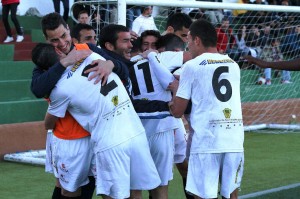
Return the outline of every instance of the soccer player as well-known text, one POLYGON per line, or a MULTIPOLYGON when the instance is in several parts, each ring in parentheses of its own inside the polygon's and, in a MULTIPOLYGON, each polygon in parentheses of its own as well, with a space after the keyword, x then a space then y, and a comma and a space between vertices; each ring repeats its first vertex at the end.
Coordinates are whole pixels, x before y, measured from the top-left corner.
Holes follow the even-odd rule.
POLYGON ((90 43, 96 45, 97 45, 97 37, 95 32, 92 26, 87 24, 83 24, 79 23, 80 24, 77 24, 72 28, 71 33, 72 42, 75 44, 80 43, 90 43))
MULTIPOLYGON (((194 198, 193 196, 188 194, 185 190, 187 173, 188 166, 188 162, 186 158, 187 143, 185 138, 186 133, 184 125, 182 121, 181 121, 178 128, 174 131, 175 137, 174 142, 175 146, 174 157, 174 162, 182 178, 183 185, 184 191, 185 194, 187 199, 191 199, 194 198)), ((159 52, 169 51, 173 51, 177 52, 180 51, 184 51, 185 47, 185 43, 184 42, 180 37, 172 33, 168 33, 168 34, 161 36, 157 42, 157 47, 159 52)), ((169 70, 165 71, 160 70, 156 67, 166 67, 159 65, 155 64, 151 64, 152 69, 154 66, 156 71, 160 71, 160 73, 155 75, 158 76, 162 81, 169 80, 171 79, 169 78, 170 74, 174 81, 174 78, 171 72, 175 71, 174 70, 170 71, 169 70)), ((175 69, 176 73, 181 70, 181 66, 175 69)))
MULTIPOLYGON (((131 38, 130 34, 129 29, 121 25, 110 24, 102 29, 100 35, 100 45, 102 49, 106 49, 111 52, 110 56, 118 57, 116 56, 122 57, 127 64, 131 72, 134 68, 133 64, 137 63, 128 61, 130 60, 132 44, 130 40, 131 38)), ((172 175, 172 171, 164 172, 161 169, 159 172, 161 176, 164 181, 158 189, 152 191, 154 199, 159 197, 166 198, 167 191, 166 186, 170 179, 170 175, 172 175)), ((171 55, 165 55, 166 60, 174 60, 170 63, 178 63, 175 65, 179 66, 182 65, 183 61, 187 56, 185 57, 183 52, 179 53, 174 53, 171 55)), ((139 90, 137 80, 139 79, 131 73, 130 77, 132 84, 132 96, 137 95, 137 90, 139 90)), ((157 99, 166 101, 166 98, 158 98, 160 96, 156 96, 157 98, 149 98, 148 100, 144 100, 141 98, 137 98, 133 101, 138 100, 142 101, 145 103, 149 104, 152 100, 157 101, 157 99)), ((147 34, 147 37, 155 37, 157 31, 149 30, 142 33, 142 36, 147 34)), ((147 118, 154 115, 146 113, 148 114, 138 114, 142 118, 148 117, 147 118)), ((172 158, 169 153, 170 149, 164 153, 168 154, 164 157, 172 158)), ((161 127, 156 128, 154 125, 150 127, 156 131, 161 127)), ((167 87, 171 79, 166 83, 165 87, 167 87)), ((172 142, 173 138, 168 140, 168 143, 172 142)), ((136 59, 143 59, 140 55, 136 59)), ((159 164, 164 164, 167 162, 161 162, 159 164)), ((153 84, 146 84, 151 87, 153 84)), ((143 43, 143 39, 141 37, 141 43, 143 43)), ((145 71, 149 70, 146 66, 145 71)), ((173 127, 170 123, 171 130, 173 127)), ((153 45, 148 44, 148 47, 153 45)), ((153 110, 156 108, 152 106, 153 110)), ((144 70, 140 70, 141 73, 144 70)), ((155 43, 154 41, 150 43, 155 43)), ((155 57, 152 58, 156 59, 155 57)), ((158 117, 151 117, 154 118, 158 117)), ((159 120, 156 121, 159 122, 159 120)), ((147 132, 148 135, 148 129, 147 132)), ((172 160, 171 163, 172 166, 172 160)))
POLYGON ((178 90, 177 89, 178 83, 174 82, 168 87, 173 91, 174 95, 173 100, 170 104, 170 108, 174 117, 181 117, 185 110, 190 99, 192 100, 192 107, 190 116, 191 123, 194 133, 192 140, 191 153, 189 159, 189 163, 186 190, 195 195, 195 198, 218 198, 218 182, 220 182, 220 193, 223 198, 237 199, 243 173, 244 155, 243 143, 244 136, 241 103, 240 98, 240 70, 238 64, 233 61, 228 55, 222 55, 217 52, 217 34, 213 25, 205 20, 196 20, 190 27, 188 37, 188 48, 194 58, 185 64, 180 78, 178 90))
POLYGON ((74 178, 74 173, 86 177, 82 172, 82 168, 84 168, 89 161, 88 159, 83 159, 79 152, 81 148, 77 146, 93 145, 96 157, 95 162, 95 167, 97 179, 97 194, 101 195, 105 198, 141 198, 141 190, 147 190, 155 188, 160 184, 160 180, 154 164, 151 157, 144 129, 134 109, 126 90, 121 81, 116 74, 112 73, 108 78, 108 82, 104 86, 88 81, 88 75, 85 71, 92 67, 91 63, 96 59, 104 59, 94 52, 88 57, 68 67, 52 91, 50 97, 50 104, 46 118, 46 123, 52 123, 56 121, 58 117, 64 117, 67 110, 92 136, 91 141, 79 139, 71 141, 58 138, 54 136, 52 141, 53 149, 54 168, 57 169, 61 184, 63 188, 69 191, 76 190, 76 184, 72 185, 74 182, 79 183, 83 180, 74 178), (74 166, 67 170, 62 166, 70 161, 74 166), (143 162, 148 162, 142 167, 138 166, 143 162), (69 155, 74 153, 74 157, 69 155), (129 190, 132 190, 130 195, 129 190))
POLYGON ((178 36, 186 43, 187 43, 187 36, 189 29, 190 25, 192 24, 192 20, 187 14, 183 13, 176 13, 172 15, 167 19, 166 28, 165 33, 164 31, 163 35, 170 33, 172 33, 178 36))
MULTIPOLYGON (((68 112, 67 112, 65 117, 52 123, 45 122, 46 129, 54 129, 52 130, 48 130, 46 144, 46 172, 54 173, 57 180, 56 182, 56 186, 53 193, 52 199, 59 199, 64 197, 79 198, 83 198, 87 199, 92 198, 95 186, 95 181, 93 176, 89 177, 87 176, 92 173, 90 167, 92 155, 92 149, 90 146, 90 133, 84 130, 71 116, 68 112), (80 140, 82 141, 81 146, 76 148, 76 150, 71 150, 62 157, 63 163, 59 164, 51 158, 53 155, 52 153, 55 148, 52 143, 53 137, 64 140, 71 146, 75 145, 80 140), (76 172, 74 172, 73 168, 78 166, 78 162, 74 161, 66 161, 75 156, 86 164, 82 167, 78 168, 76 172), (71 181, 67 178, 72 174, 72 179, 71 181), (57 163, 54 168, 53 167, 52 163, 57 163), (74 155, 73 152, 77 152, 74 155)), ((39 43, 32 49, 32 61, 38 66, 40 65, 43 70, 47 70, 55 63, 59 61, 59 57, 55 51, 55 47, 50 44, 39 43)), ((69 147, 67 147, 63 150, 69 150, 69 147)))
MULTIPOLYGON (((179 128, 180 122, 181 121, 171 116, 161 119, 150 119, 146 117, 141 120, 143 125, 145 128, 149 144, 151 154, 161 179, 161 185, 156 189, 151 191, 151 196, 154 198, 168 198, 168 182, 173 179, 173 174, 172 170, 173 166, 174 150, 174 131, 179 128)), ((133 93, 133 99, 157 100, 170 101, 172 97, 170 91, 167 91, 168 84, 174 80, 173 75, 167 71, 169 75, 162 79, 158 78, 156 72, 151 69, 151 65, 159 65, 158 69, 166 67, 160 64, 164 63, 171 66, 177 67, 183 65, 183 52, 181 56, 174 53, 165 54, 164 59, 160 60, 155 52, 147 51, 143 57, 138 55, 132 58, 131 61, 136 62, 130 71, 130 77, 132 81, 133 93), (141 59, 144 58, 149 58, 149 63, 147 59, 141 59)), ((160 35, 156 33, 158 31, 150 30, 142 32, 141 39, 141 46, 142 50, 156 49, 156 43, 160 35)))

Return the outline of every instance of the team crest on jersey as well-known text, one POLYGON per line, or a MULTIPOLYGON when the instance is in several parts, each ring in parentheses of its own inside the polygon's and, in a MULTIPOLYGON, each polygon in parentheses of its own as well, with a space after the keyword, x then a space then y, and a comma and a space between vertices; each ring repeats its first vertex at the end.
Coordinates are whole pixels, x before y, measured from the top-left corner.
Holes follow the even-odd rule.
POLYGON ((228 119, 232 116, 231 115, 232 110, 228 108, 225 108, 223 111, 223 113, 226 119, 228 119))
POLYGON ((113 102, 114 106, 117 106, 118 104, 118 96, 114 96, 111 101, 113 102))
POLYGON ((83 62, 85 59, 80 59, 82 60, 77 61, 69 72, 68 71, 67 79, 71 77, 72 77, 73 74, 79 67, 83 62))

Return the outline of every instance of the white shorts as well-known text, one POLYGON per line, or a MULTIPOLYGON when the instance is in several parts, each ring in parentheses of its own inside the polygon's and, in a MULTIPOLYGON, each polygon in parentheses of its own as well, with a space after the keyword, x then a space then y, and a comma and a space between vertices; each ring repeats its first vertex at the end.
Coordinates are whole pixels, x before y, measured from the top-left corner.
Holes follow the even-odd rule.
POLYGON ((181 163, 185 160, 186 156, 186 152, 187 142, 185 137, 186 133, 184 125, 182 121, 181 121, 178 129, 175 129, 175 133, 174 142, 175 146, 174 157, 174 163, 181 163))
POLYGON ((150 154, 149 148, 145 132, 117 146, 101 152, 98 152, 95 157, 96 157, 96 189, 97 195, 103 194, 117 199, 122 198, 129 198, 130 194, 130 190, 150 190, 155 188, 160 185, 160 179, 150 154))
POLYGON ((45 167, 45 171, 49 173, 53 173, 52 164, 52 148, 51 144, 53 133, 52 129, 47 131, 46 144, 46 156, 45 167))
POLYGON ((89 183, 88 177, 91 167, 91 162, 93 153, 90 140, 90 136, 78 139, 70 140, 65 140, 58 138, 54 135, 52 137, 51 150, 52 148, 52 166, 54 173, 55 177, 58 178, 62 188, 70 192, 74 192, 80 187, 85 185, 89 183))
POLYGON ((153 134, 152 136, 148 137, 148 140, 150 148, 150 152, 161 180, 161 184, 159 185, 163 186, 168 185, 169 181, 173 179, 173 173, 174 151, 174 130, 171 130, 167 131, 153 134))
POLYGON ((240 187, 243 174, 244 164, 244 153, 243 152, 239 153, 207 153, 191 154, 189 159, 189 163, 187 181, 186 190, 202 198, 218 198, 218 185, 220 181, 220 194, 226 198, 230 198, 230 194, 236 189, 240 187))

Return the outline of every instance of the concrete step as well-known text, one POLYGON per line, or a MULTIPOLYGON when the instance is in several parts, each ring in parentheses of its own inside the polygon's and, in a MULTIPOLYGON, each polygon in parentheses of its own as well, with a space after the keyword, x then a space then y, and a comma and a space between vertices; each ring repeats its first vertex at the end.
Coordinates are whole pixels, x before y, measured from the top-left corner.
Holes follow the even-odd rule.
POLYGON ((26 49, 28 50, 15 50, 14 57, 14 61, 31 61, 31 48, 30 50, 26 49))

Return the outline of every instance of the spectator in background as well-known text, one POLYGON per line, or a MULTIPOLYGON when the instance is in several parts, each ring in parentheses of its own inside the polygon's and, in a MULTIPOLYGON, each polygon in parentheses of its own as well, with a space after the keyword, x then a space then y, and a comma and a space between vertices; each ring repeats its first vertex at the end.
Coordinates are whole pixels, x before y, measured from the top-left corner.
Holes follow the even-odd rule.
POLYGON ((259 55, 261 52, 261 42, 262 44, 261 33, 259 27, 257 25, 253 25, 251 28, 249 33, 247 37, 246 35, 246 45, 250 47, 255 49, 258 53, 259 55))
POLYGON ((65 21, 66 23, 69 17, 69 0, 57 0, 53 0, 54 6, 55 13, 56 12, 60 14, 60 1, 63 3, 63 7, 64 11, 63 14, 63 18, 65 21))
POLYGON ((261 40, 261 46, 264 47, 268 42, 268 41, 277 35, 274 31, 273 29, 272 31, 270 24, 267 24, 262 28, 260 36, 261 40))
POLYGON ((24 39, 23 32, 21 28, 18 20, 16 16, 17 10, 17 8, 20 2, 20 0, 2 0, 2 7, 3 5, 2 12, 2 19, 5 29, 7 36, 5 40, 2 42, 7 43, 14 41, 14 40, 10 26, 8 21, 9 11, 11 14, 11 19, 14 24, 17 34, 16 42, 22 42, 24 39))
MULTIPOLYGON (((244 24, 245 19, 248 13, 248 11, 246 10, 234 10, 233 9, 232 14, 234 17, 234 23, 239 23, 244 24)), ((235 3, 242 4, 247 4, 248 2, 248 0, 239 0, 235 3)))
POLYGON ((90 19, 89 14, 87 10, 83 10, 79 12, 77 20, 78 20, 78 23, 85 24, 90 24, 90 19))
POLYGON ((230 27, 230 23, 228 17, 224 17, 222 20, 221 26, 217 28, 216 27, 217 37, 217 49, 219 53, 223 54, 225 53, 229 55, 232 59, 236 61, 239 60, 240 54, 238 51, 238 49, 236 47, 236 43, 233 31, 230 27))
POLYGON ((142 15, 141 14, 141 7, 139 6, 128 5, 127 7, 126 16, 126 25, 131 31, 133 22, 138 16, 142 15))
POLYGON ((154 19, 151 15, 152 15, 152 6, 144 6, 146 7, 142 7, 142 14, 134 20, 132 26, 132 30, 140 36, 142 32, 143 32, 146 30, 158 30, 158 28, 156 26, 154 19))
MULTIPOLYGON (((201 9, 202 13, 203 11, 205 15, 206 15, 208 19, 212 24, 216 24, 221 23, 223 18, 224 18, 223 10, 221 9, 201 9)), ((215 2, 220 2, 221 4, 222 0, 196 0, 198 1, 215 2)))
MULTIPOLYGON (((280 42, 277 38, 274 38, 268 42, 264 47, 260 56, 260 58, 266 61, 270 62, 274 62, 283 61, 283 56, 279 48, 280 42)), ((285 84, 287 83, 291 83, 290 81, 291 77, 290 75, 290 71, 283 70, 282 73, 282 78, 281 83, 285 84)), ((264 74, 266 81, 265 85, 271 85, 271 68, 265 68, 264 70, 264 74)))
POLYGON ((281 41, 280 49, 284 56, 293 57, 298 56, 300 51, 300 42, 299 44, 300 38, 300 27, 299 25, 295 27, 292 26, 288 27, 287 31, 284 35, 281 41))
POLYGON ((237 44, 238 48, 238 49, 241 53, 242 56, 248 55, 249 54, 253 56, 254 57, 256 57, 258 53, 255 48, 247 47, 245 39, 247 35, 247 30, 246 26, 242 26, 238 32, 237 34, 234 34, 235 40, 237 44))

